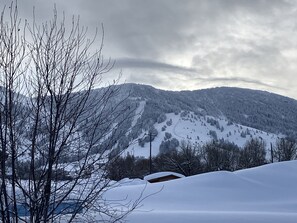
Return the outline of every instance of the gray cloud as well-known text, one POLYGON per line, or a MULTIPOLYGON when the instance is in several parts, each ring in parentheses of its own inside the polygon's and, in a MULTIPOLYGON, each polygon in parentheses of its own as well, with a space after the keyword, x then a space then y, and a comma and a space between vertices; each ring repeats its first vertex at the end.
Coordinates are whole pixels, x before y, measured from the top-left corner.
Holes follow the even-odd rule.
POLYGON ((255 79, 251 79, 239 77, 218 77, 216 78, 197 78, 198 81, 211 82, 219 82, 232 83, 237 82, 241 83, 252 84, 256 86, 262 86, 277 89, 281 90, 285 90, 284 88, 269 84, 255 79))
MULTIPOLYGON (((187 1, 173 0, 123 0, 119 1, 113 0, 28 0, 19 2, 21 15, 30 19, 32 15, 32 6, 36 5, 37 20, 47 19, 51 15, 53 6, 55 2, 59 11, 64 11, 67 17, 73 14, 80 15, 82 24, 89 26, 90 32, 102 22, 105 28, 105 40, 104 55, 116 59, 116 68, 123 68, 123 79, 132 82, 151 84, 166 89, 192 89, 226 85, 253 88, 272 91, 297 98, 297 91, 293 85, 297 80, 297 20, 297 2, 293 0, 263 0, 259 1, 235 0, 191 0, 187 1)), ((9 0, 2 0, 0 6, 11 1, 9 0)))
POLYGON ((116 68, 125 69, 125 68, 146 69, 160 71, 165 71, 175 73, 181 73, 185 74, 190 73, 197 73, 197 70, 193 68, 189 68, 170 64, 160 62, 151 60, 144 59, 126 58, 118 58, 120 59, 116 59, 116 68))

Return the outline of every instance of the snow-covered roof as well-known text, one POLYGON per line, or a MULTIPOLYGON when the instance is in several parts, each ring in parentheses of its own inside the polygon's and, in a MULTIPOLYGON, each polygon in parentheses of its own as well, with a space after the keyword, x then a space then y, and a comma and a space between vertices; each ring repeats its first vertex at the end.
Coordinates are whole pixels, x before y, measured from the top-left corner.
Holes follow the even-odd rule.
POLYGON ((184 175, 177 173, 173 172, 169 172, 170 171, 166 172, 159 172, 148 175, 144 177, 144 180, 149 181, 153 179, 160 178, 173 175, 174 176, 179 177, 177 178, 181 178, 185 177, 184 175))

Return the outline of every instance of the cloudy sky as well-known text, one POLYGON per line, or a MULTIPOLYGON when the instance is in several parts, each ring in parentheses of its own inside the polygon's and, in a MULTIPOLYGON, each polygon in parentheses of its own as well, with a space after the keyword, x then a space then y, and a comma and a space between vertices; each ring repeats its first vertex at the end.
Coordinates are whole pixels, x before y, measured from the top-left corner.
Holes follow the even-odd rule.
MULTIPOLYGON (((32 6, 36 7, 37 18, 41 20, 46 19, 51 15, 54 3, 59 11, 65 11, 66 16, 80 15, 81 23, 89 27, 90 32, 103 23, 105 31, 104 54, 106 58, 110 57, 116 61, 116 66, 110 75, 116 75, 122 70, 122 81, 139 83, 152 85, 158 88, 173 90, 189 90, 221 86, 232 86, 265 90, 296 98, 297 96, 297 0, 183 0, 63 0, 19 0, 19 6, 22 17, 32 18, 32 6)), ((11 0, 1 0, 3 5, 11 0)))

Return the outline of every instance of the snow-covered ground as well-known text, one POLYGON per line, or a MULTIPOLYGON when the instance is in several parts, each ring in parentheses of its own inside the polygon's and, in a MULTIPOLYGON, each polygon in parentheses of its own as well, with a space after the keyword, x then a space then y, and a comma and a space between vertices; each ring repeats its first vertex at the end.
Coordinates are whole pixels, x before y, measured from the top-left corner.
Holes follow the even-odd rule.
MULTIPOLYGON (((194 145, 202 145, 207 142, 211 141, 213 138, 209 131, 215 132, 217 136, 217 139, 222 139, 234 143, 240 147, 244 146, 247 140, 253 137, 261 139, 266 143, 266 148, 270 150, 270 143, 274 145, 277 139, 278 139, 284 136, 280 134, 279 135, 266 132, 249 127, 234 123, 229 122, 225 117, 218 118, 207 116, 198 116, 191 112, 190 111, 187 115, 183 116, 182 113, 177 114, 171 113, 166 114, 166 120, 161 123, 157 123, 153 126, 158 130, 158 134, 152 143, 152 153, 155 157, 159 152, 159 147, 165 136, 165 132, 172 133, 172 138, 176 138, 179 142, 183 141, 190 142, 194 145), (168 125, 167 122, 171 120, 172 125, 168 125), (217 123, 215 126, 213 122, 217 123)), ((136 156, 147 157, 149 156, 149 143, 146 143, 142 148, 135 140, 126 150, 125 154, 129 153, 136 156)), ((139 138, 144 137, 144 134, 139 138)), ((143 108, 143 105, 139 107, 143 108)))
POLYGON ((139 105, 136 110, 135 112, 135 116, 134 117, 131 125, 131 129, 136 125, 137 121, 141 116, 144 110, 144 109, 146 102, 147 101, 140 101, 139 105))
POLYGON ((134 211, 127 219, 128 223, 179 223, 183 222, 192 223, 200 222, 207 223, 297 223, 297 161, 290 161, 271 164, 255 168, 233 172, 220 171, 198 175, 161 183, 150 184, 143 181, 138 180, 136 186, 132 181, 131 186, 127 180, 123 186, 110 190, 106 196, 110 199, 117 200, 133 199, 137 199, 145 188, 144 195, 154 194, 144 200, 138 210, 134 211))

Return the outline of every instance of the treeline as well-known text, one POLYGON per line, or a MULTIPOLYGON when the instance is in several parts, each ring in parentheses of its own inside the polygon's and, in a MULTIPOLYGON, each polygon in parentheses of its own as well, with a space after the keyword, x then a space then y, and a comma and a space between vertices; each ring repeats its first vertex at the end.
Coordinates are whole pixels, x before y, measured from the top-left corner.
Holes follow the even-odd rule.
MULTIPOLYGON (((296 141, 288 138, 279 139, 271 148, 267 154, 265 142, 259 139, 252 138, 241 148, 233 143, 222 141, 215 141, 209 142, 201 146, 194 146, 184 141, 180 143, 180 148, 166 153, 161 153, 155 157, 152 158, 152 168, 153 172, 170 171, 180 173, 187 176, 214 171, 224 170, 231 171, 254 167, 273 162, 278 162, 296 159, 297 149, 296 141)), ((150 160, 146 158, 136 157, 129 154, 125 157, 120 156, 114 157, 110 157, 110 163, 107 168, 108 178, 115 180, 120 180, 124 178, 142 178, 149 173, 150 160)))

